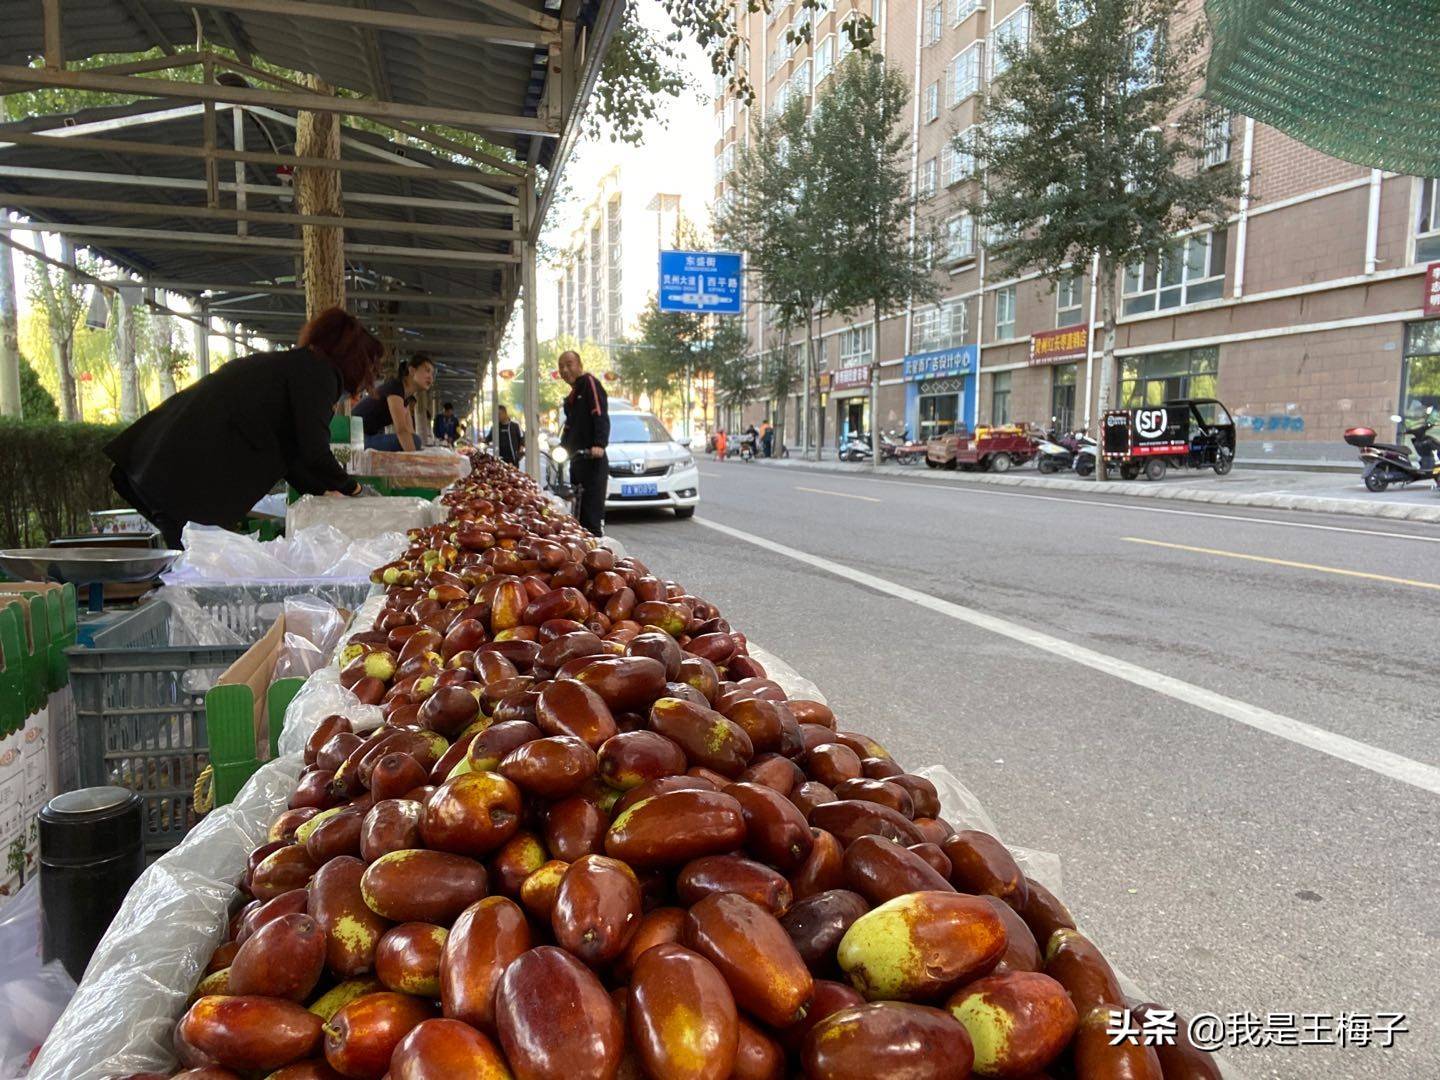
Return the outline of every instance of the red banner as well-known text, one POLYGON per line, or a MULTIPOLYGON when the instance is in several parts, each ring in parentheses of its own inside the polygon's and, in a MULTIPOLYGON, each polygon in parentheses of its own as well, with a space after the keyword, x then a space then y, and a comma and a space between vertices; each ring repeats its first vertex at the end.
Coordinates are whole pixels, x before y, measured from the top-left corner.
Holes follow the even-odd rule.
POLYGON ((1423 309, 1426 317, 1440 316, 1440 262, 1428 264, 1426 269, 1425 280, 1425 291, 1423 299, 1423 309))
POLYGON ((834 373, 833 388, 837 390, 853 388, 859 386, 868 386, 871 380, 871 365, 860 365, 838 369, 834 373))
POLYGON ((1084 324, 1077 324, 1032 334, 1029 362, 1032 366, 1062 363, 1085 357, 1088 345, 1088 327, 1084 324))

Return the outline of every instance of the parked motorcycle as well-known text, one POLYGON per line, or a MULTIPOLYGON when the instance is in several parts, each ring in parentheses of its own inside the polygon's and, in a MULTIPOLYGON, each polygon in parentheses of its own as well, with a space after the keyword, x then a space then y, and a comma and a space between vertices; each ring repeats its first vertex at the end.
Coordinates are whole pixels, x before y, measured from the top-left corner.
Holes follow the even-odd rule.
POLYGON ((1087 433, 1076 433, 1075 439, 1076 447, 1072 466, 1077 475, 1084 477, 1089 477, 1095 473, 1097 466, 1097 457, 1098 453, 1096 440, 1087 433))
POLYGON ((1052 427, 1046 432, 1037 437, 1037 470, 1044 475, 1062 471, 1068 471, 1075 465, 1078 443, 1075 433, 1060 433, 1054 425, 1058 422, 1058 417, 1052 417, 1052 427))
POLYGON ((873 457, 873 450, 868 436, 852 433, 843 440, 839 448, 838 457, 842 462, 861 462, 869 460, 873 457))
POLYGON ((1440 488, 1440 471, 1437 467, 1437 457, 1440 453, 1440 440, 1430 433, 1440 423, 1433 406, 1427 406, 1423 416, 1410 422, 1398 415, 1391 415, 1391 421, 1401 426, 1401 444, 1378 443, 1376 431, 1366 427, 1348 428, 1343 436, 1347 443, 1360 449, 1364 483, 1369 491, 1377 493, 1385 491, 1391 484, 1406 485, 1418 481, 1432 481, 1440 488), (1412 441, 1414 453, 1402 443, 1407 438, 1412 441))
POLYGON ((908 437, 908 429, 900 432, 893 430, 881 434, 881 447, 882 461, 893 460, 902 465, 910 465, 922 460, 925 452, 924 445, 911 442, 908 437))

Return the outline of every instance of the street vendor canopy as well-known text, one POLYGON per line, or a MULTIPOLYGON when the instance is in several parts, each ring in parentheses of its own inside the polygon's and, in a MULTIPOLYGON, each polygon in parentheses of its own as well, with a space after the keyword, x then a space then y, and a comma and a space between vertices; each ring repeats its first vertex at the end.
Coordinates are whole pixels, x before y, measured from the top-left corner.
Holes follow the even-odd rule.
POLYGON ((1440 176, 1440 21, 1434 0, 1206 0, 1213 38, 1205 95, 1211 101, 1272 126, 1306 144, 1341 159, 1394 172, 1423 176, 1440 176))

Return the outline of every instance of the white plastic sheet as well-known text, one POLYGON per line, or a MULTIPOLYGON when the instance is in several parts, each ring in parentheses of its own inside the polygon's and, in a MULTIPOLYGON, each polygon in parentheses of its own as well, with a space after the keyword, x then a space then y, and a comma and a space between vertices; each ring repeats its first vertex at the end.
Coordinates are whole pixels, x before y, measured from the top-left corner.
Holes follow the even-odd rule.
POLYGON ((328 525, 350 539, 358 540, 387 533, 403 533, 412 528, 422 528, 444 520, 443 510, 439 512, 432 501, 415 497, 382 497, 352 498, 307 495, 290 505, 286 514, 286 532, 293 533, 328 525))
POLYGON ((268 541, 218 528, 190 523, 185 528, 183 541, 185 552, 161 578, 166 585, 205 584, 235 584, 253 582, 368 581, 372 569, 398 557, 408 547, 403 531, 378 532, 356 540, 329 524, 299 529, 287 536, 268 541))
POLYGON ((43 1042, 75 991, 75 984, 59 961, 41 964, 41 926, 38 878, 32 878, 0 913, 0 1078, 22 1076, 32 1056, 43 1042))

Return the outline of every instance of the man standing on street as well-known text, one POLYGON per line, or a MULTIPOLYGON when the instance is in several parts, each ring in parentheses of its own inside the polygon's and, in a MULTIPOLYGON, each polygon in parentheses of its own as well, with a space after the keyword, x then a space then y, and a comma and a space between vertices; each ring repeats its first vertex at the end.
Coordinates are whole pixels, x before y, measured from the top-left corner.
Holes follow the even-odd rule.
POLYGON ((453 402, 444 402, 442 413, 435 417, 433 429, 436 440, 445 445, 453 446, 459 434, 459 418, 454 414, 453 402))
POLYGON ((487 441, 500 459, 518 467, 520 456, 524 448, 524 437, 517 422, 510 419, 506 406, 500 405, 497 414, 497 425, 493 426, 487 436, 487 441))
POLYGON ((608 484, 608 465, 606 454, 609 436, 608 395, 593 375, 584 372, 580 355, 571 349, 560 354, 558 365, 560 375, 572 388, 564 403, 565 420, 561 441, 571 458, 571 481, 577 490, 577 517, 581 525, 597 536, 603 535, 604 508, 608 484))

